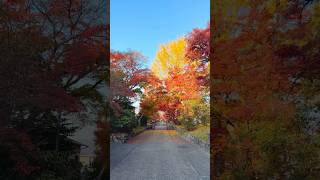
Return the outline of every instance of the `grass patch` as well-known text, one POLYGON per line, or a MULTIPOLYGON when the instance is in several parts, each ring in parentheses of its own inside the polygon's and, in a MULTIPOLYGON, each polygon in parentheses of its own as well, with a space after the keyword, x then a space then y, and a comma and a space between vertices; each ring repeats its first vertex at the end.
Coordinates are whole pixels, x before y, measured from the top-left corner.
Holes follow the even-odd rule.
POLYGON ((176 128, 180 129, 184 129, 185 128, 181 125, 175 125, 176 128))
POLYGON ((146 129, 146 127, 140 126, 133 128, 132 133, 134 136, 142 132, 146 129))
POLYGON ((206 142, 209 142, 209 138, 208 134, 210 134, 210 126, 205 126, 201 125, 203 126, 198 126, 197 129, 193 130, 194 131, 189 131, 189 133, 193 136, 198 138, 206 142))

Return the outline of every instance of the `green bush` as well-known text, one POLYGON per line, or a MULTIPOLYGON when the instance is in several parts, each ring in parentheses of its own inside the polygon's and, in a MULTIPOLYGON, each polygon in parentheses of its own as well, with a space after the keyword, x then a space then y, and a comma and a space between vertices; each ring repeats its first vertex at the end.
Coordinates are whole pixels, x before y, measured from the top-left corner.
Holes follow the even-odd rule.
POLYGON ((145 130, 147 128, 140 126, 133 128, 132 132, 134 136, 139 134, 145 130))
POLYGON ((179 117, 179 121, 180 121, 182 126, 189 131, 196 129, 197 125, 197 123, 195 122, 193 117, 187 115, 183 115, 179 117))
POLYGON ((210 105, 205 103, 200 103, 202 104, 198 104, 192 107, 193 110, 195 115, 195 119, 199 122, 198 123, 206 126, 206 125, 210 124, 210 105))
POLYGON ((111 120, 111 126, 112 132, 123 132, 128 133, 132 132, 132 130, 136 125, 136 118, 134 112, 133 112, 130 110, 123 110, 123 111, 119 117, 113 117, 111 120))
POLYGON ((186 129, 190 131, 196 129, 198 125, 202 125, 207 126, 209 123, 210 125, 210 106, 209 104, 202 101, 196 100, 188 100, 190 101, 185 101, 184 104, 185 108, 180 113, 178 120, 185 128, 186 129))

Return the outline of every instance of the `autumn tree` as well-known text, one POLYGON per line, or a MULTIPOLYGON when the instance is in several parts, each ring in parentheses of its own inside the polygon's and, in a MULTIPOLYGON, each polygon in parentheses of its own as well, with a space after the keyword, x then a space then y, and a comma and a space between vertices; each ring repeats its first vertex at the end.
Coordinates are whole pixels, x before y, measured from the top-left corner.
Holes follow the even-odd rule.
POLYGON ((200 73, 204 73, 204 71, 197 71, 198 65, 198 61, 193 61, 186 56, 187 44, 185 38, 180 38, 165 45, 161 45, 156 55, 156 57, 151 67, 152 76, 150 76, 148 84, 145 89, 146 96, 141 104, 143 110, 149 106, 146 105, 152 103, 152 110, 155 115, 160 111, 165 112, 167 120, 177 123, 179 123, 178 118, 186 101, 194 99, 201 99, 202 93, 204 86, 201 86, 199 82, 200 73))
POLYGON ((111 94, 110 99, 112 111, 111 128, 112 131, 117 132, 121 131, 130 132, 136 124, 135 109, 132 105, 134 97, 135 98, 141 93, 141 89, 146 81, 146 79, 149 73, 147 69, 143 68, 141 64, 144 58, 140 53, 136 52, 121 52, 111 51, 111 63, 110 90, 111 94))
POLYGON ((180 38, 180 39, 171 42, 165 45, 161 45, 156 55, 156 57, 151 67, 152 72, 158 77, 158 78, 163 79, 167 78, 172 72, 173 71, 182 71, 187 64, 187 61, 185 57, 185 51, 186 43, 184 38, 180 38))
POLYGON ((208 27, 204 29, 194 28, 186 37, 186 51, 185 56, 196 64, 196 70, 198 73, 198 77, 196 78, 200 81, 200 85, 209 87, 209 73, 210 63, 209 59, 210 51, 210 25, 208 25, 208 27))
POLYGON ((150 84, 150 86, 146 93, 153 93, 153 95, 150 95, 151 97, 156 98, 157 111, 153 113, 156 113, 161 110, 165 112, 171 122, 172 121, 177 122, 177 117, 179 113, 179 107, 181 103, 181 99, 179 97, 183 98, 187 92, 180 91, 179 86, 175 83, 179 83, 182 85, 187 82, 180 81, 182 80, 178 78, 184 77, 182 74, 186 72, 187 64, 187 60, 185 57, 185 49, 186 43, 184 37, 177 40, 164 45, 161 45, 156 55, 156 57, 151 67, 151 70, 155 77, 159 78, 159 81, 150 81, 156 84, 150 84), (159 95, 162 95, 161 101, 159 95), (158 93, 159 90, 162 93, 158 93), (179 95, 174 93, 180 93, 179 95))
MULTIPOLYGON (((303 45, 308 38, 307 27, 309 14, 305 8, 308 3, 297 1, 288 2, 272 1, 268 2, 262 1, 249 2, 233 1, 233 6, 227 6, 228 2, 215 2, 214 12, 212 53, 211 72, 211 96, 213 103, 213 124, 212 139, 214 178, 253 178, 276 177, 281 179, 291 177, 301 177, 307 172, 300 169, 304 161, 293 156, 294 152, 310 160, 309 153, 316 153, 313 151, 303 152, 296 144, 308 137, 296 127, 296 101, 299 84, 297 80, 301 78, 301 68, 305 69, 304 56, 298 44, 303 45), (278 165, 277 170, 270 167, 278 165), (296 165, 289 165, 294 161, 296 165), (267 142, 275 143, 273 145, 267 142)), ((308 170, 313 171, 313 166, 307 166, 308 170)), ((317 174, 310 174, 309 176, 315 178, 317 174)), ((303 147, 310 147, 307 142, 303 147)))
MULTIPOLYGON (((68 156, 65 142, 65 138, 73 133, 75 127, 69 123, 70 115, 88 111, 88 101, 104 106, 105 101, 99 90, 107 77, 106 70, 107 66, 106 55, 108 55, 105 38, 106 32, 106 26, 100 25, 101 19, 98 12, 101 4, 97 4, 86 1, 59 1, 53 0, 47 1, 23 0, 21 1, 5 1, 0 4, 1 20, 1 65, 2 73, 0 77, 2 81, 0 86, 3 92, 1 98, 1 134, 5 135, 7 131, 12 131, 12 135, 19 137, 19 132, 27 139, 32 139, 26 144, 22 144, 22 148, 32 142, 34 148, 25 148, 41 155, 35 160, 31 160, 36 164, 29 167, 24 163, 23 168, 19 159, 8 159, 16 164, 20 168, 12 168, 10 174, 14 175, 19 179, 26 177, 35 178, 39 176, 70 177, 79 177, 79 162, 60 161, 68 156), (69 163, 75 168, 69 173, 60 173, 61 168, 69 163), (43 165, 48 157, 53 158, 45 163, 60 164, 58 169, 43 165)), ((16 147, 8 146, 7 153, 13 153, 16 147)), ((2 157, 14 157, 5 155, 2 157)))

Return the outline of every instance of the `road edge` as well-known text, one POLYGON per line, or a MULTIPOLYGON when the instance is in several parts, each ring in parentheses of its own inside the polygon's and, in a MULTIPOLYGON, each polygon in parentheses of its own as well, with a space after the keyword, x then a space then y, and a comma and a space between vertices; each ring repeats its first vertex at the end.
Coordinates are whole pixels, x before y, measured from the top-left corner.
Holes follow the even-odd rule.
POLYGON ((177 127, 174 127, 178 135, 185 140, 192 143, 193 144, 197 145, 199 147, 205 151, 209 153, 210 153, 210 143, 204 141, 194 136, 193 136, 185 130, 182 129, 177 127))

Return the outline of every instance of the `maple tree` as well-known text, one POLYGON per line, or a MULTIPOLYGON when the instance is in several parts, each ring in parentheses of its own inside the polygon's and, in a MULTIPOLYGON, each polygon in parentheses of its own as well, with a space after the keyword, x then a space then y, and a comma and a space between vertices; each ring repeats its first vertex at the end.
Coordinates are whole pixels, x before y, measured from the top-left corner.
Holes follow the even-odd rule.
POLYGON ((145 81, 149 71, 141 66, 141 61, 143 61, 143 56, 137 52, 111 52, 110 60, 112 61, 110 66, 111 70, 110 86, 112 94, 112 97, 116 98, 118 96, 131 96, 131 97, 135 96, 135 89, 139 88, 142 82, 145 81))
POLYGON ((195 65, 195 70, 197 73, 197 77, 200 86, 204 86, 209 87, 210 77, 209 79, 210 63, 209 59, 210 51, 210 26, 208 23, 208 25, 205 29, 201 29, 197 28, 192 30, 186 37, 186 49, 185 56, 192 61, 195 65))
POLYGON ((204 29, 200 29, 198 28, 194 29, 187 35, 186 40, 187 41, 186 56, 190 59, 195 60, 199 60, 203 62, 204 63, 209 62, 210 48, 210 42, 209 44, 210 38, 210 25, 208 25, 208 27, 204 29))
POLYGON ((144 57, 139 53, 134 51, 124 52, 112 51, 110 58, 110 66, 111 70, 110 75, 110 105, 111 110, 110 114, 111 130, 113 132, 123 132, 130 133, 137 124, 137 118, 135 113, 135 109, 132 105, 134 99, 138 97, 142 92, 142 88, 147 80, 149 74, 149 70, 142 67, 142 62, 144 61, 144 57))

